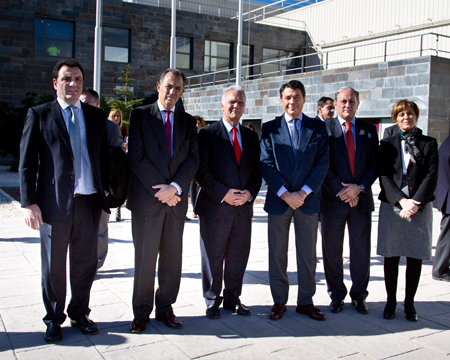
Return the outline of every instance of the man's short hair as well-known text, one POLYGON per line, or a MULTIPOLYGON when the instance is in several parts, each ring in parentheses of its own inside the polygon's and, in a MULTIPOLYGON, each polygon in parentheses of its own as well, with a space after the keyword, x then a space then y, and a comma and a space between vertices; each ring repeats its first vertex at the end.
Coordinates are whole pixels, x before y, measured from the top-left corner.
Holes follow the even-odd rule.
POLYGON ((76 60, 72 59, 66 59, 56 63, 53 69, 53 74, 52 72, 53 79, 57 80, 58 78, 59 71, 63 66, 72 67, 78 67, 82 73, 83 79, 84 81, 84 71, 82 67, 76 60))
POLYGON ((95 102, 99 101, 99 96, 98 92, 97 92, 91 88, 84 88, 82 92, 83 95, 89 95, 91 96, 93 101, 95 102))
MULTIPOLYGON (((334 102, 334 100, 332 98, 323 96, 323 97, 320 98, 317 103, 317 106, 322 108, 325 107, 327 102, 329 101, 334 102)), ((317 112, 318 113, 319 113, 318 109, 317 112)))
POLYGON ((339 93, 345 90, 350 90, 354 93, 356 97, 358 102, 359 102, 359 92, 357 91, 353 88, 349 86, 343 86, 345 87, 341 87, 335 94, 335 98, 336 102, 339 94, 339 93))
POLYGON ((159 83, 162 84, 167 73, 171 73, 176 77, 181 77, 183 81, 183 89, 186 83, 186 78, 185 74, 181 70, 174 68, 167 68, 160 76, 159 83))
POLYGON ((240 93, 241 93, 244 98, 244 102, 246 102, 246 95, 244 90, 241 86, 237 85, 233 85, 224 89, 224 91, 222 95, 221 103, 224 104, 226 96, 229 91, 236 91, 240 93))
POLYGON ((292 80, 282 85, 279 91, 280 93, 280 99, 282 98, 283 92, 286 88, 289 88, 294 90, 299 88, 302 94, 304 100, 306 96, 305 86, 299 81, 297 80, 292 80))

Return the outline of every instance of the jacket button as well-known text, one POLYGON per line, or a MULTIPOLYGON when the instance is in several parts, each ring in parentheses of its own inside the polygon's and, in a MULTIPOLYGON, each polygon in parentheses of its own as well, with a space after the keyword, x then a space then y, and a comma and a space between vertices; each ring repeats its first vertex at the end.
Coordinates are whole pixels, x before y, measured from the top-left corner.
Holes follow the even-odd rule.
POLYGON ((409 190, 412 191, 413 189, 413 187, 409 187, 409 190))
POLYGON ((413 179, 410 177, 408 177, 408 180, 411 181, 413 179))

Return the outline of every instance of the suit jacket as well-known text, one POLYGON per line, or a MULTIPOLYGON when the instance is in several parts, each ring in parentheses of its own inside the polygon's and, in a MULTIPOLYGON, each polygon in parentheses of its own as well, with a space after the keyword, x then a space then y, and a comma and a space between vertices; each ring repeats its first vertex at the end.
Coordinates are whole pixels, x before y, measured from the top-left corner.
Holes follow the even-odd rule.
POLYGON ((299 138, 300 145, 294 156, 290 133, 284 115, 263 124, 261 139, 261 152, 259 165, 262 176, 268 185, 268 189, 264 210, 271 214, 282 215, 288 208, 287 203, 277 196, 277 192, 284 185, 289 192, 299 191, 305 185, 309 186, 313 192, 307 196, 300 210, 306 214, 311 214, 319 212, 319 203, 318 192, 327 172, 329 164, 329 152, 328 139, 325 122, 310 118, 303 114, 303 118, 299 138))
POLYGON ((434 138, 423 135, 418 135, 415 140, 415 144, 421 151, 422 155, 415 164, 411 161, 407 166, 407 175, 409 196, 401 191, 403 173, 401 143, 399 132, 394 136, 383 139, 380 143, 379 156, 380 160, 379 167, 380 181, 381 191, 379 196, 379 200, 390 203, 401 208, 398 202, 402 197, 414 199, 421 202, 418 209, 422 210, 424 206, 434 199, 434 193, 437 183, 439 158, 437 143, 434 138))
POLYGON ((222 120, 203 128, 199 133, 199 143, 200 165, 196 177, 197 182, 201 187, 195 207, 195 213, 199 215, 209 215, 221 218, 237 210, 241 216, 253 217, 253 202, 259 191, 261 184, 261 177, 258 166, 259 156, 259 139, 257 133, 243 126, 239 125, 241 135, 242 151, 241 164, 239 166, 225 126, 222 120), (239 207, 232 206, 222 201, 230 188, 250 191, 253 200, 239 207))
POLYGON ((121 129, 117 124, 112 121, 108 120, 107 123, 108 138, 108 142, 110 147, 122 147, 124 139, 123 138, 122 134, 121 129))
MULTIPOLYGON (((55 101, 31 108, 28 110, 20 146, 21 157, 19 167, 22 206, 36 204, 40 207, 44 221, 53 220, 63 220, 68 217, 73 199, 75 180, 75 172, 73 164, 73 155, 68 132, 64 120, 59 103, 55 101)), ((102 109, 81 103, 81 106, 85 120, 88 152, 94 179, 94 184, 101 207, 109 214, 109 210, 104 191, 110 191, 111 159, 108 143, 108 137, 105 113, 102 109)))
POLYGON ((154 196, 159 190, 151 187, 158 184, 169 184, 174 181, 182 188, 181 202, 172 208, 173 213, 178 217, 184 217, 187 211, 189 187, 198 167, 199 160, 198 156, 196 118, 176 108, 174 113, 173 134, 173 155, 171 159, 168 147, 163 120, 156 102, 150 105, 139 107, 131 111, 130 120, 128 156, 129 163, 132 173, 130 180, 127 203, 127 208, 143 215, 150 216, 158 214, 168 204, 163 204, 154 196))
POLYGON ((342 183, 351 183, 365 186, 365 193, 360 193, 357 208, 360 211, 369 212, 374 210, 374 205, 371 187, 377 176, 377 161, 378 139, 377 131, 375 126, 357 118, 355 122, 356 151, 355 168, 354 176, 351 174, 350 165, 344 134, 339 121, 337 117, 325 123, 329 134, 330 154, 330 166, 322 187, 321 202, 321 213, 333 213, 342 214, 348 210, 349 204, 343 202, 336 196, 343 188, 342 183))
POLYGON ((450 214, 450 204, 448 200, 450 189, 450 135, 444 141, 439 148, 439 160, 438 177, 437 186, 435 192, 435 199, 433 203, 433 206, 440 211, 445 214, 450 214))

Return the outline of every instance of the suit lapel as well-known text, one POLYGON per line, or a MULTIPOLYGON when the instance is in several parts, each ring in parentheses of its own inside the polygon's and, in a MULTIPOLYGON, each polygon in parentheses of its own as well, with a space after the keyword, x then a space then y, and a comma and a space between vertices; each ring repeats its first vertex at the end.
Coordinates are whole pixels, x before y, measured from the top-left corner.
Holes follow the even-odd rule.
POLYGON ((296 166, 298 166, 311 137, 313 131, 310 120, 307 116, 303 115, 302 119, 301 126, 299 141, 299 147, 297 151, 296 152, 296 166))
MULTIPOLYGON (((237 165, 238 165, 236 156, 230 140, 229 137, 227 130, 224 124, 222 118, 219 122, 217 130, 217 135, 221 140, 223 145, 228 152, 230 156, 236 164, 237 165)), ((242 140, 242 131, 241 133, 241 142, 242 140)))
POLYGON ((288 126, 285 120, 285 118, 283 114, 281 117, 277 118, 276 122, 277 122, 278 127, 279 131, 278 135, 274 135, 278 137, 278 142, 284 145, 284 147, 289 158, 294 165, 295 163, 295 157, 294 152, 292 147, 292 143, 288 126))
POLYGON ((363 154, 364 145, 365 147, 364 140, 367 138, 364 132, 364 129, 361 128, 361 121, 363 120, 357 120, 359 119, 355 118, 355 136, 356 142, 355 146, 356 146, 355 167, 355 173, 356 173, 359 166, 363 166, 365 164, 361 164, 361 159, 364 155, 363 154))
POLYGON ((178 150, 181 143, 186 125, 182 118, 182 113, 177 109, 176 108, 174 113, 173 130, 173 136, 172 140, 173 154, 175 155, 178 150))
MULTIPOLYGON (((169 152, 167 140, 165 134, 165 130, 162 117, 160 112, 158 106, 157 102, 156 102, 150 106, 148 120, 155 134, 156 138, 160 145, 168 161, 170 161, 171 157, 169 152)), ((175 120, 174 123, 175 125, 175 120)))
POLYGON ((61 137, 62 138, 64 143, 69 150, 73 157, 72 148, 70 143, 70 139, 66 125, 63 117, 61 108, 58 102, 55 100, 50 110, 50 114, 54 121, 57 127, 61 137))
POLYGON ((350 164, 347 150, 344 135, 338 118, 337 117, 331 120, 330 121, 330 126, 332 134, 336 139, 338 146, 342 153, 342 157, 341 158, 345 159, 347 168, 350 169, 350 164))
MULTIPOLYGON (((91 120, 92 118, 92 114, 88 106, 81 102, 81 111, 82 109, 85 125, 86 137, 87 141, 87 145, 89 157, 91 158, 92 152, 92 147, 93 137, 98 131, 95 126, 95 122, 91 120)), ((90 159, 92 164, 93 159, 90 159)))

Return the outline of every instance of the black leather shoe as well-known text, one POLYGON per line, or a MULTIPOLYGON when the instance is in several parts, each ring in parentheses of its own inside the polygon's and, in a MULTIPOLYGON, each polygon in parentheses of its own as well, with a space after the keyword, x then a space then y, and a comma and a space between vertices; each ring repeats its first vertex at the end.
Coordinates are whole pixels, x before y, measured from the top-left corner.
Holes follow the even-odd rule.
POLYGON ((396 303, 392 303, 392 304, 387 303, 384 309, 383 314, 383 318, 389 320, 396 318, 395 317, 395 315, 396 303))
POLYGON ((44 337, 44 338, 47 343, 58 343, 62 338, 61 329, 60 324, 53 321, 47 325, 47 327, 46 331, 44 337))
POLYGON ((251 310, 246 306, 240 302, 236 305, 232 305, 226 304, 224 301, 223 308, 226 310, 230 310, 234 312, 239 315, 244 316, 251 316, 251 310))
POLYGON ((312 304, 308 304, 310 305, 297 305, 296 310, 297 313, 308 315, 311 319, 322 321, 326 320, 326 316, 317 308, 312 304))
POLYGON ((450 282, 450 273, 445 273, 441 276, 433 276, 432 278, 435 280, 441 281, 445 281, 450 282))
POLYGON ((269 314, 269 318, 272 320, 278 320, 282 318, 284 313, 286 312, 286 308, 285 304, 277 303, 275 303, 272 308, 269 314))
POLYGON ((84 315, 79 318, 75 320, 71 319, 71 326, 74 327, 79 328, 83 334, 89 335, 93 335, 98 334, 99 330, 97 325, 91 320, 89 319, 87 315, 84 315))
POLYGON ((355 308, 355 310, 362 314, 366 315, 369 311, 369 307, 366 302, 365 300, 352 300, 352 304, 355 308))
POLYGON ((143 332, 146 328, 146 323, 150 322, 149 321, 149 318, 141 317, 135 317, 131 323, 130 325, 130 329, 131 333, 138 333, 143 332))
POLYGON ((418 316, 416 312, 405 312, 405 316, 407 320, 413 322, 417 322, 418 320, 418 316))
POLYGON ((342 299, 336 299, 330 302, 329 308, 331 313, 338 313, 342 311, 343 310, 344 302, 342 299))
POLYGON ((170 314, 164 314, 158 313, 156 310, 155 319, 158 321, 162 321, 167 327, 175 329, 179 329, 183 328, 183 325, 181 321, 175 316, 173 312, 170 314))
POLYGON ((219 319, 220 317, 220 312, 218 306, 214 305, 208 305, 206 310, 206 314, 207 318, 212 319, 219 319))

